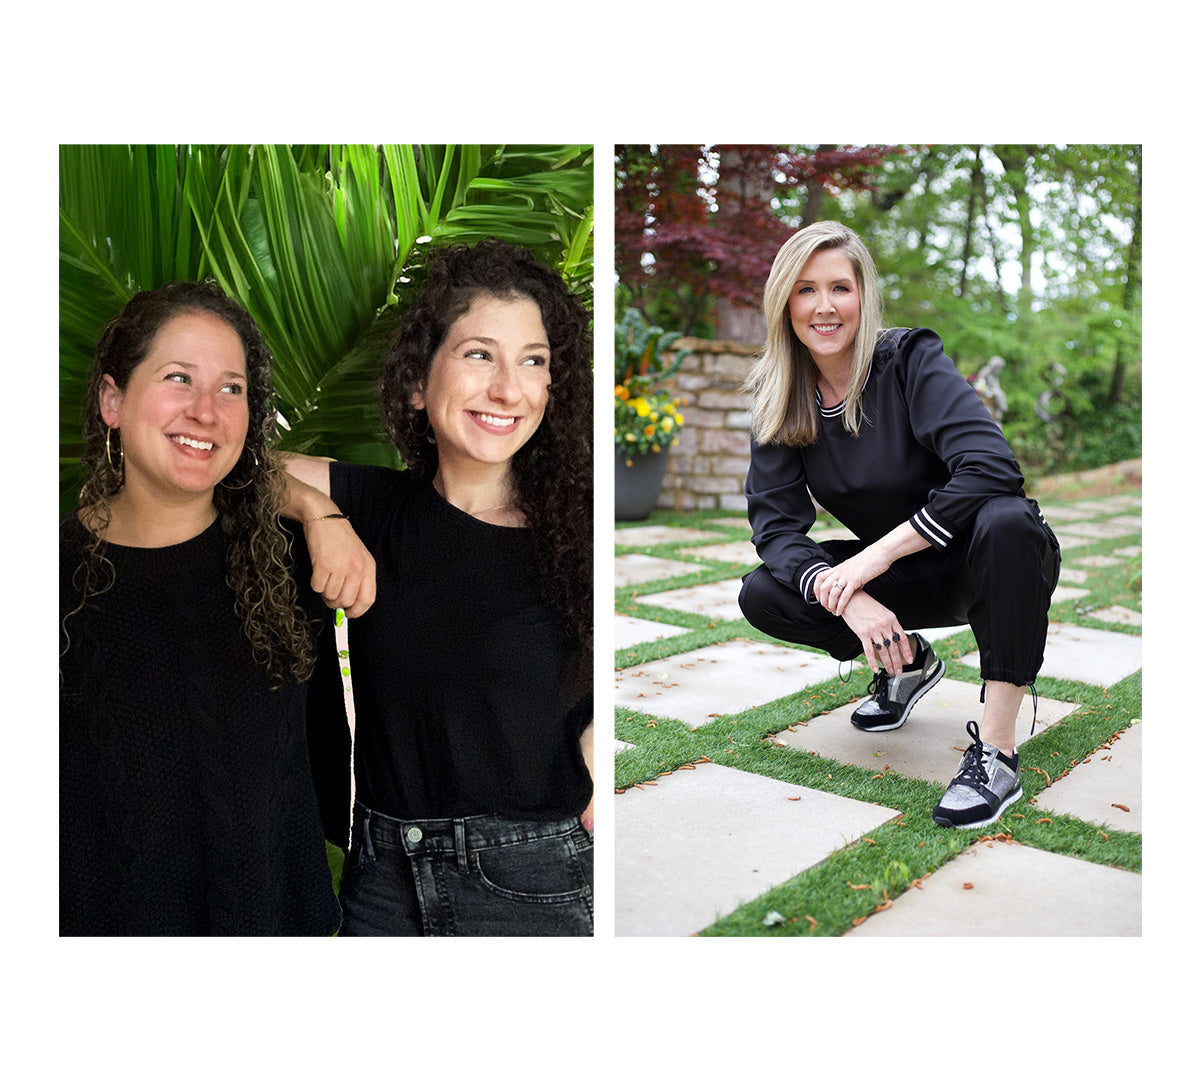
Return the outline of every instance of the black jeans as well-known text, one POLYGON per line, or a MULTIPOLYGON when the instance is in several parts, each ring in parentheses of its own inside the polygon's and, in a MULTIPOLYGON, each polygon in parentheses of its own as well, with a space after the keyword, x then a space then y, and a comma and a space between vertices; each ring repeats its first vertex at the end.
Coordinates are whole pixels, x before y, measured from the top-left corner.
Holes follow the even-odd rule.
MULTIPOLYGON (((906 630, 969 623, 981 652, 981 678, 1019 685, 1032 685, 1043 662, 1051 594, 1057 584, 1061 563, 1058 541, 1032 498, 996 497, 982 505, 971 528, 943 551, 927 549, 898 560, 884 573, 864 586, 863 590, 893 612, 906 630)), ((862 655, 861 642, 842 619, 801 597, 793 588, 776 581, 764 565, 745 576, 738 603, 749 623, 777 639, 818 648, 843 661, 862 655)), ((832 567, 864 549, 866 542, 844 540, 821 543, 832 567)))
POLYGON ((340 897, 344 916, 339 936, 591 936, 593 932, 593 847, 591 834, 574 818, 551 821, 529 821, 497 816, 476 816, 457 819, 398 820, 371 810, 356 801, 351 850, 347 860, 340 897))

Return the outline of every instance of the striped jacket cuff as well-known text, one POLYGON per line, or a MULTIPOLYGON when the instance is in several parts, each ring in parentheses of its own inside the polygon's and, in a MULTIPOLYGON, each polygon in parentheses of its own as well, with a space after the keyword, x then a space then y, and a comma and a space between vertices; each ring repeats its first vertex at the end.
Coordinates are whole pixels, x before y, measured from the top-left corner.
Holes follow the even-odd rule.
POLYGON ((804 599, 811 604, 817 603, 814 586, 815 577, 822 571, 829 570, 832 566, 823 561, 819 561, 806 567, 801 571, 797 585, 799 592, 804 599))
POLYGON ((928 505, 910 518, 909 523, 915 530, 933 546, 938 549, 944 549, 954 537, 952 531, 932 515, 928 505))

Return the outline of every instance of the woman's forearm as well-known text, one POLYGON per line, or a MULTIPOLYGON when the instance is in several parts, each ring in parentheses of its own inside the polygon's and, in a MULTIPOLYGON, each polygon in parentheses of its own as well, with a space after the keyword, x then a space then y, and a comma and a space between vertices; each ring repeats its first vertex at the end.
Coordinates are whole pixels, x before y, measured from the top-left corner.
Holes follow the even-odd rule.
POLYGON ((885 562, 885 568, 888 568, 899 559, 930 547, 930 542, 915 530, 909 522, 905 521, 877 541, 866 548, 866 550, 874 550, 881 561, 885 562))
POLYGON ((330 497, 329 463, 332 459, 302 455, 297 453, 284 453, 281 458, 286 471, 285 478, 286 491, 282 514, 287 518, 303 523, 340 511, 330 497))

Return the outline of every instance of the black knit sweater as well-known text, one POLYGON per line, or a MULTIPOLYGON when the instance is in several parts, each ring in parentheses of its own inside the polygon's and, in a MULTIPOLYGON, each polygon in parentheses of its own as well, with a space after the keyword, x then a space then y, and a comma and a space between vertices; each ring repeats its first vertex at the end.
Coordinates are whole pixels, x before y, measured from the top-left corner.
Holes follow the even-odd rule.
MULTIPOLYGON (((152 549, 106 546, 116 582, 62 625, 60 707, 60 932, 65 935, 330 935, 339 925, 305 739, 305 688, 291 683, 272 693, 262 670, 254 663, 225 579, 225 539, 218 522, 202 534, 180 545, 152 549)), ((79 598, 72 581, 87 534, 73 512, 60 524, 60 619, 76 608, 79 598)))

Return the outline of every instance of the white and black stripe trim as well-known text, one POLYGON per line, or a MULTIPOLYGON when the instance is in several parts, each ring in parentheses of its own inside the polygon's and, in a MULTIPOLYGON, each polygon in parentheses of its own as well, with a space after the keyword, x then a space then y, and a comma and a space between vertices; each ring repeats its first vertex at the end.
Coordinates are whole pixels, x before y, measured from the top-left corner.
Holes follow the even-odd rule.
POLYGON ((799 592, 804 599, 811 603, 816 603, 817 599, 813 585, 817 575, 823 571, 828 571, 832 567, 826 562, 817 562, 805 568, 801 574, 798 586, 799 592))
POLYGON ((954 537, 952 532, 934 518, 927 507, 922 509, 910 518, 910 523, 919 534, 937 548, 944 549, 954 537))

